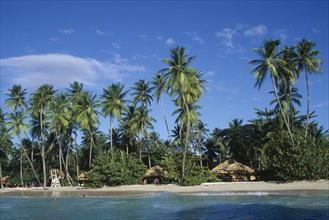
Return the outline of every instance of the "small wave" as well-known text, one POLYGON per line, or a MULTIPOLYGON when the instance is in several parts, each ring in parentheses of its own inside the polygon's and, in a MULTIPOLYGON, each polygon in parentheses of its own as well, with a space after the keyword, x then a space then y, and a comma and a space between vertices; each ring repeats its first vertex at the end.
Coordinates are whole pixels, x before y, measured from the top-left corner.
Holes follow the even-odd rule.
POLYGON ((266 192, 258 191, 256 192, 219 192, 211 193, 213 192, 207 193, 192 193, 186 194, 184 195, 201 196, 247 196, 251 195, 256 196, 264 196, 277 194, 278 193, 270 192, 266 192))

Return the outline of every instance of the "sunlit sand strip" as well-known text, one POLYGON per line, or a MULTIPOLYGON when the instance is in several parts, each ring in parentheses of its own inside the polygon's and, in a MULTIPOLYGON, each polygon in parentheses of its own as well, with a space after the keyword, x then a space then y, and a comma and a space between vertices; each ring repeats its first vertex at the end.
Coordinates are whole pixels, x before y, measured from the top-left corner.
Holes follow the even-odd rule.
POLYGON ((48 188, 44 191, 41 187, 35 188, 10 188, 0 189, 0 196, 86 196, 102 196, 125 195, 136 195, 160 192, 187 193, 205 193, 228 192, 262 192, 285 191, 323 191, 329 195, 329 180, 322 180, 318 181, 302 181, 285 183, 271 182, 240 182, 228 183, 224 182, 218 183, 203 183, 202 185, 194 186, 187 186, 187 187, 175 185, 133 185, 114 187, 105 187, 97 189, 78 187, 68 187, 48 188))

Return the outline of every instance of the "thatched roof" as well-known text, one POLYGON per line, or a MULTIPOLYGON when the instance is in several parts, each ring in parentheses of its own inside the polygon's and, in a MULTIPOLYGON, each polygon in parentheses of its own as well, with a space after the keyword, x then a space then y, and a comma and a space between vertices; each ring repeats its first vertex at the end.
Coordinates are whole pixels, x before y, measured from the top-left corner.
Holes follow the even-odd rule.
POLYGON ((2 182, 7 182, 8 181, 10 177, 9 176, 6 176, 2 177, 1 181, 2 179, 2 182))
POLYGON ((217 166, 210 171, 213 173, 220 173, 233 171, 243 171, 249 173, 253 173, 254 171, 253 169, 247 166, 232 159, 228 160, 227 160, 217 166))
POLYGON ((76 178, 81 181, 85 181, 87 178, 85 173, 82 173, 76 178))
POLYGON ((167 174, 167 171, 163 168, 159 166, 154 166, 156 167, 152 167, 146 171, 146 172, 143 176, 144 180, 145 178, 156 177, 161 177, 167 174))

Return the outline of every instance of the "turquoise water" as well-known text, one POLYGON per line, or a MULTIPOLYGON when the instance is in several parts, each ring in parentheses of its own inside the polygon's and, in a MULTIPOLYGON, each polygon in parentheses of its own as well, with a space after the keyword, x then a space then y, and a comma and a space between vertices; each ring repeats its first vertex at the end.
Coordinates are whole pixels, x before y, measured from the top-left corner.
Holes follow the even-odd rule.
POLYGON ((79 220, 88 219, 184 219, 188 220, 193 219, 288 219, 329 219, 329 204, 328 191, 323 192, 296 192, 274 193, 257 192, 243 193, 226 193, 208 194, 204 193, 190 194, 185 194, 162 193, 127 196, 84 197, 70 196, 60 196, 55 200, 50 197, 22 197, 4 196, 0 197, 0 219, 54 219, 58 220, 65 219, 75 219, 79 220))

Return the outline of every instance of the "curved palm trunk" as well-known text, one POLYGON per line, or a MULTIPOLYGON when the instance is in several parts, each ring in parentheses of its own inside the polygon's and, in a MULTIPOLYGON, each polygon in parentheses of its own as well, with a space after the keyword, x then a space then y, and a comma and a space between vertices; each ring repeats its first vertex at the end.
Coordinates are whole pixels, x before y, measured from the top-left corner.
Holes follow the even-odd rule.
POLYGON ((292 144, 293 146, 294 144, 294 142, 293 137, 291 132, 290 127, 287 121, 286 116, 285 116, 283 111, 282 110, 282 106, 280 101, 278 95, 276 87, 276 85, 273 75, 271 76, 272 80, 272 83, 276 98, 280 108, 280 111, 284 120, 286 126, 288 130, 290 138, 291 138, 292 144))
POLYGON ((308 99, 307 100, 307 113, 306 118, 305 133, 305 139, 307 138, 308 130, 308 123, 310 115, 310 93, 309 84, 307 71, 305 71, 306 80, 307 90, 308 99))
POLYGON ((65 163, 63 155, 62 155, 61 159, 62 159, 65 171, 66 171, 66 177, 68 182, 71 187, 73 182, 73 181, 68 171, 68 168, 66 163, 65 163))
POLYGON ((167 121, 165 112, 162 98, 162 94, 161 93, 160 98, 162 109, 163 114, 165 122, 166 128, 168 133, 168 137, 171 144, 172 139, 171 141, 171 138, 169 128, 167 121))
POLYGON ((24 151, 26 158, 27 158, 31 168, 34 174, 36 179, 37 179, 38 184, 41 185, 44 190, 46 190, 45 186, 42 185, 37 175, 32 162, 31 161, 23 145, 22 140, 19 134, 18 137, 18 138, 20 142, 21 146, 21 150, 24 151))

